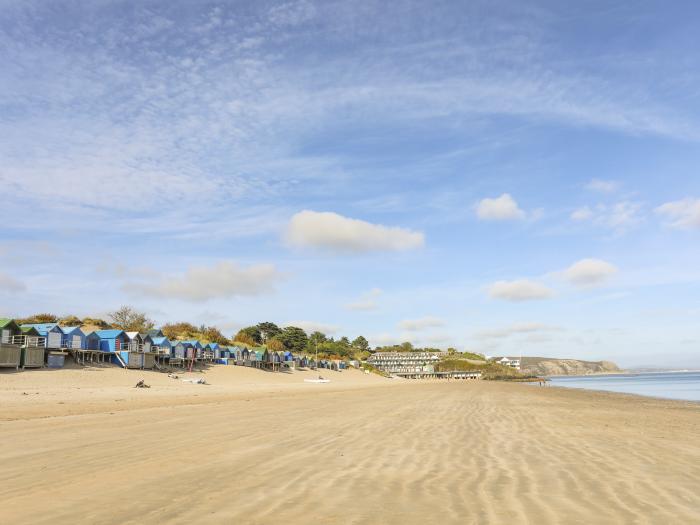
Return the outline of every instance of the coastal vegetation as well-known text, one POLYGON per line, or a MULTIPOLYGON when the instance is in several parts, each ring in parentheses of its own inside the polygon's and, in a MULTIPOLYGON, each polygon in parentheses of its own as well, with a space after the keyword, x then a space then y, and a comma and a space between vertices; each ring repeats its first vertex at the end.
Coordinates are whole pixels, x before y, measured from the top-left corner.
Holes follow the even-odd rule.
MULTIPOLYGON (((418 347, 409 342, 372 348, 365 336, 359 335, 352 339, 346 336, 335 337, 316 331, 309 333, 297 326, 280 326, 273 322, 267 321, 241 328, 230 339, 215 326, 197 325, 188 321, 166 323, 161 328, 164 336, 171 340, 198 340, 204 343, 218 343, 222 345, 237 345, 252 348, 264 347, 276 352, 288 351, 296 354, 315 355, 322 359, 336 359, 365 361, 375 352, 428 352, 438 354, 443 358, 434 366, 436 371, 464 371, 481 370, 485 379, 496 379, 521 378, 526 377, 515 369, 489 361, 483 354, 467 351, 461 352, 451 347, 445 350, 433 347, 418 347)), ((17 321, 21 323, 60 323, 67 326, 80 326, 88 330, 96 330, 113 328, 127 331, 146 332, 155 328, 155 322, 144 313, 131 306, 123 306, 107 315, 107 319, 88 317, 81 319, 74 315, 59 316, 51 313, 39 313, 17 321)), ((385 375, 370 364, 363 364, 364 370, 385 375)))

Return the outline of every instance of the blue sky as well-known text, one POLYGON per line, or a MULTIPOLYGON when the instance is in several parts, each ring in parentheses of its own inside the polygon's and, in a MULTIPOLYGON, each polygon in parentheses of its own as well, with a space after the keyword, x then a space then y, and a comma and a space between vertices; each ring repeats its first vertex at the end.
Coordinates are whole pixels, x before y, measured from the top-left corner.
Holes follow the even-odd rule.
POLYGON ((374 345, 403 341, 484 352, 615 360, 625 366, 700 366, 700 40, 694 22, 700 14, 696 3, 596 2, 574 5, 557 2, 209 2, 1 2, 0 7, 0 181, 2 189, 0 248, 0 314, 18 316, 41 311, 100 316, 124 303, 143 309, 159 322, 186 320, 217 325, 227 333, 264 319, 353 337, 363 333, 374 345))

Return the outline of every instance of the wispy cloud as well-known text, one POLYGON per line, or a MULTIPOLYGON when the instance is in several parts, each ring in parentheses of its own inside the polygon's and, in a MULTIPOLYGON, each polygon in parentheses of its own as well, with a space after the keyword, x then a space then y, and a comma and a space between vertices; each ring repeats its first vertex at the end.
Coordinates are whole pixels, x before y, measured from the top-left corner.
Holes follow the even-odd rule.
POLYGON ((518 302, 548 299, 554 296, 554 291, 542 283, 526 279, 521 279, 510 281, 497 281, 488 287, 488 294, 491 298, 514 302, 518 302))
POLYGON ((313 321, 297 320, 285 322, 283 326, 292 326, 296 327, 301 328, 309 334, 316 331, 320 332, 327 335, 332 335, 338 332, 340 328, 336 325, 323 323, 313 321))
POLYGON ((10 275, 0 272, 0 292, 18 293, 26 290, 26 285, 21 281, 10 275))
POLYGON ((430 328, 441 327, 445 325, 445 323, 442 319, 432 316, 420 317, 422 318, 401 320, 398 324, 399 328, 409 331, 422 331, 430 328))
POLYGON ((478 331, 474 334, 477 339, 502 339, 509 338, 516 335, 527 334, 531 334, 539 332, 546 332, 561 331, 560 327, 534 322, 528 322, 526 323, 517 323, 501 328, 491 329, 478 331))
POLYGON ((131 294, 161 298, 166 298, 197 302, 220 298, 230 298, 240 296, 253 296, 272 291, 282 276, 272 264, 261 264, 244 267, 232 261, 223 261, 211 266, 195 266, 188 269, 184 274, 164 276, 155 284, 149 281, 126 282, 124 289, 131 294))
POLYGON ((589 190, 601 193, 612 193, 618 190, 620 186, 619 182, 611 180, 593 179, 587 183, 585 187, 589 190))
POLYGON ((344 306, 349 310, 360 311, 373 311, 378 308, 377 299, 379 297, 384 293, 380 288, 375 288, 362 294, 358 300, 348 303, 344 306))
POLYGON ((700 199, 694 198, 687 198, 666 203, 654 209, 656 213, 667 220, 669 225, 675 228, 684 229, 689 229, 700 228, 700 199))

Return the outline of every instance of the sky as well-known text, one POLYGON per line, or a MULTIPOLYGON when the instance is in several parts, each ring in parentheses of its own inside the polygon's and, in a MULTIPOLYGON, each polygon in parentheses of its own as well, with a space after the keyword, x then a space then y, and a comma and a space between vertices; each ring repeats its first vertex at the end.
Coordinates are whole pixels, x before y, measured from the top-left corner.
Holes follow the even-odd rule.
POLYGON ((113 1, 55 2, 0 0, 0 315, 17 317, 47 311, 61 315, 102 316, 126 303, 146 312, 159 323, 184 320, 218 326, 229 336, 241 327, 265 320, 352 338, 364 334, 373 346, 402 342, 485 353, 613 360, 623 366, 700 367, 700 34, 696 27, 700 6, 694 2, 592 2, 324 1, 251 2, 113 1))

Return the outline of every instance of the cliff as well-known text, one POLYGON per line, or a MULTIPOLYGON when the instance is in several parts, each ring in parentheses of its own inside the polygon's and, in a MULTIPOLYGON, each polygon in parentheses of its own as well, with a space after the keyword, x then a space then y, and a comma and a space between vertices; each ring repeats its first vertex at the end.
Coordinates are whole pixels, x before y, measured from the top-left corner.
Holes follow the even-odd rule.
POLYGON ((573 375, 588 375, 593 374, 623 372, 615 363, 608 361, 587 361, 572 359, 562 359, 538 357, 522 357, 521 372, 528 374, 550 376, 573 375))

